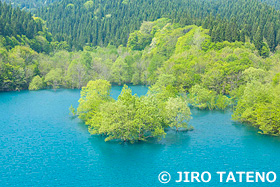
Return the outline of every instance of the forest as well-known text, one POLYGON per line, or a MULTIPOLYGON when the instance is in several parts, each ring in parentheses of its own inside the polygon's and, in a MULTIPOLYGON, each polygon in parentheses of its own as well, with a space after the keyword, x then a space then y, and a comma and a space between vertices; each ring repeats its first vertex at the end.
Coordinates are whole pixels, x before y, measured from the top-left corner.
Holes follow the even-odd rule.
MULTIPOLYGON (((280 69, 279 58, 280 53, 277 51, 273 55, 268 51, 268 57, 263 57, 259 55, 255 46, 248 42, 222 42, 216 43, 210 42, 211 38, 208 34, 209 31, 197 26, 191 26, 181 27, 175 24, 171 24, 165 19, 161 19, 154 22, 144 22, 137 34, 132 33, 128 41, 128 48, 133 49, 143 48, 140 62, 144 62, 146 58, 150 63, 146 68, 138 71, 134 70, 135 74, 130 76, 132 82, 139 79, 141 84, 147 83, 151 85, 150 92, 156 94, 173 98, 187 94, 186 100, 191 106, 204 110, 222 110, 233 109, 233 119, 242 122, 250 124, 260 129, 260 134, 279 135, 279 119, 280 115, 279 108, 280 101, 278 96, 280 89, 279 83, 280 79, 280 69), (139 37, 149 30, 154 30, 159 29, 154 35, 151 44, 147 44, 146 40, 147 36, 139 37), (143 81, 143 77, 148 78, 143 81)), ((94 134, 104 134, 95 130, 96 121, 91 121, 87 119, 95 119, 90 111, 87 117, 84 116, 84 110, 93 111, 86 107, 82 103, 84 97, 83 95, 77 113, 89 126, 90 131, 94 134)), ((118 74, 119 78, 113 80, 125 80, 126 74, 118 74)), ((143 67, 143 64, 138 63, 135 67, 143 67)), ((125 81, 119 84, 129 83, 125 81)), ((129 64, 123 66, 127 68, 129 64)), ((112 80, 111 83, 117 83, 112 80)))
MULTIPOLYGON (((165 136, 165 129, 168 127, 177 131, 182 130, 184 131, 192 129, 188 126, 188 122, 191 118, 191 114, 190 109, 187 105, 186 99, 176 93, 176 89, 170 89, 163 85, 154 84, 147 95, 139 97, 136 95, 132 95, 132 91, 125 85, 121 93, 116 101, 110 96, 110 92, 111 86, 109 82, 105 80, 97 80, 95 81, 91 81, 82 89, 77 112, 79 116, 89 127, 89 132, 92 134, 97 134, 106 136, 105 141, 116 140, 128 141, 132 143, 136 141, 145 141, 149 138, 156 138, 160 139, 165 136)), ((73 113, 75 112, 71 106, 73 113)))
MULTIPOLYGON (((41 6, 46 6, 51 4, 52 3, 61 1, 63 0, 2 0, 3 2, 10 3, 15 7, 19 7, 19 8, 28 10, 33 11, 38 10, 36 9, 43 7, 41 6)), ((280 6, 280 5, 279 1, 275 0, 259 0, 259 1, 267 4, 279 10, 280 6)), ((123 1, 126 2, 130 2, 128 1, 123 1)))
POLYGON ((234 1, 216 0, 145 0, 138 1, 120 0, 105 0, 101 2, 97 0, 73 0, 64 0, 47 7, 44 7, 35 14, 45 20, 48 28, 53 35, 55 40, 60 41, 67 41, 71 48, 81 50, 85 45, 90 46, 106 46, 109 44, 117 46, 122 45, 126 45, 129 34, 139 29, 143 21, 154 21, 163 17, 171 19, 172 22, 179 23, 183 25, 197 25, 209 30, 212 41, 216 42, 229 41, 229 42, 240 41, 245 42, 245 37, 248 36, 258 49, 260 54, 263 47, 269 47, 271 51, 275 51, 276 46, 280 43, 280 13, 276 10, 265 3, 261 3, 256 0, 238 0, 234 1), (263 44, 266 42, 267 46, 263 44))
POLYGON ((269 5, 270 5, 278 10, 280 10, 280 2, 277 0, 259 0, 260 2, 267 3, 269 5))
POLYGON ((190 118, 190 112, 185 101, 191 106, 204 110, 223 110, 232 109, 234 120, 252 125, 259 129, 261 134, 280 136, 280 123, 279 98, 280 84, 279 18, 280 12, 269 6, 253 0, 223 1, 182 1, 182 5, 175 1, 162 2, 155 1, 111 1, 107 3, 93 3, 89 1, 74 1, 70 6, 68 1, 64 0, 37 11, 39 18, 28 12, 0 2, 0 91, 30 90, 67 88, 76 89, 83 89, 78 109, 71 109, 74 114, 79 116, 89 127, 89 131, 93 134, 107 135, 106 140, 120 139, 124 141, 134 141, 145 140, 150 137, 160 137, 165 135, 164 129, 169 126, 178 130, 184 128, 189 129, 187 122, 190 118), (126 85, 124 84, 145 85, 151 86, 148 94, 140 98, 132 95, 130 90, 126 86, 117 101, 112 100, 108 91, 111 85, 126 85), (152 116, 148 122, 139 113, 143 113, 141 107, 146 108, 146 116, 152 116), (119 115, 114 117, 123 120, 116 124, 111 118, 115 112, 119 115), (122 130, 117 134, 110 131, 113 123, 114 128, 122 130), (130 126, 139 130, 125 134, 130 126), (167 108, 174 111, 170 117, 166 112, 167 108), (120 129, 121 124, 128 124, 132 125, 120 129), (104 87, 97 87, 101 81, 104 87), (90 100, 94 95, 98 100, 90 100), (153 7, 149 6, 150 2, 154 2, 153 7), (111 12, 117 6, 115 13, 111 12), (141 128, 135 124, 142 124, 141 128), (184 120, 181 113, 185 114, 184 120), (62 20, 59 16, 65 16, 62 20), (127 112, 126 108, 132 109, 127 112), (105 94, 100 96, 101 92, 105 94), (178 107, 183 105, 187 107, 178 107))
POLYGON ((43 6, 46 6, 54 2, 59 1, 57 0, 0 0, 2 1, 12 5, 15 7, 19 7, 20 9, 25 10, 34 11, 43 6))
POLYGON ((23 11, 18 8, 14 8, 10 5, 0 2, 0 47, 7 49, 5 50, 10 50, 17 46, 26 46, 32 49, 36 52, 50 54, 48 53, 52 52, 57 49, 69 49, 69 47, 65 41, 59 42, 53 40, 52 35, 48 30, 45 25, 45 21, 38 17, 34 17, 30 12, 23 11))

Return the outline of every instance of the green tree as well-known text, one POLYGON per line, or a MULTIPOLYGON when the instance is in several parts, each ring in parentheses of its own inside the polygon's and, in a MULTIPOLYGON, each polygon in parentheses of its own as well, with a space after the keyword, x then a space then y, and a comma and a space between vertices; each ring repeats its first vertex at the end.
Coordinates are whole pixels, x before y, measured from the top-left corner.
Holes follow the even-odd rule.
POLYGON ((117 140, 133 142, 140 141, 145 141, 149 138, 154 137, 159 139, 165 136, 164 128, 169 127, 176 127, 177 130, 182 127, 187 128, 187 123, 190 119, 190 110, 186 102, 181 97, 175 98, 169 98, 168 101, 159 99, 155 93, 151 93, 140 98, 136 95, 132 95, 132 91, 125 85, 123 88, 121 93, 116 101, 109 96, 110 85, 107 81, 99 80, 97 81, 90 81, 88 85, 82 89, 77 112, 80 118, 85 121, 89 128, 89 132, 92 134, 97 134, 106 136, 105 141, 117 140))
POLYGON ((197 107, 201 109, 207 109, 211 110, 215 109, 215 107, 216 93, 203 87, 199 85, 196 85, 191 88, 188 96, 188 100, 191 105, 195 107, 197 107))
POLYGON ((29 85, 29 90, 39 90, 43 88, 44 84, 42 78, 38 75, 34 77, 29 85))
POLYGON ((46 85, 52 86, 52 88, 56 90, 62 83, 62 69, 58 68, 54 69, 52 69, 45 77, 45 82, 48 84, 46 85))
POLYGON ((269 55, 269 51, 270 53, 268 46, 265 44, 264 44, 261 49, 261 56, 266 57, 270 56, 269 55))
POLYGON ((265 78, 266 75, 267 77, 267 73, 266 71, 262 69, 258 69, 253 67, 251 67, 247 69, 243 72, 243 77, 246 83, 252 82, 254 81, 263 82, 265 78))
POLYGON ((239 99, 238 103, 234 111, 233 118, 234 119, 239 121, 248 123, 260 129, 260 133, 264 134, 275 135, 280 136, 280 124, 279 126, 280 113, 279 109, 280 103, 279 96, 280 90, 280 86, 273 87, 269 84, 262 84, 259 82, 254 82, 247 84, 243 96, 239 99))
POLYGON ((263 45, 263 37, 260 27, 258 27, 257 31, 254 37, 254 43, 256 47, 259 51, 260 52, 261 52, 263 45))
POLYGON ((189 120, 191 119, 191 112, 189 106, 188 108, 188 103, 181 98, 177 97, 179 98, 169 98, 169 100, 167 101, 165 109, 166 111, 165 117, 167 121, 167 123, 171 128, 174 127, 175 127, 178 132, 179 128, 183 128, 187 129, 189 120))
POLYGON ((80 62, 74 61, 69 65, 67 72, 67 74, 66 78, 69 82, 71 86, 71 88, 76 88, 80 89, 85 83, 86 79, 86 66, 80 62))
POLYGON ((221 110, 225 110, 231 103, 231 101, 227 96, 220 94, 219 94, 216 99, 216 108, 221 110))
POLYGON ((107 81, 103 80, 98 80, 94 81, 89 81, 86 87, 83 87, 81 93, 81 97, 79 100, 79 107, 77 108, 77 112, 80 118, 85 121, 88 122, 92 116, 96 115, 95 114, 99 109, 100 105, 106 102, 111 100, 110 95, 111 84, 107 81))

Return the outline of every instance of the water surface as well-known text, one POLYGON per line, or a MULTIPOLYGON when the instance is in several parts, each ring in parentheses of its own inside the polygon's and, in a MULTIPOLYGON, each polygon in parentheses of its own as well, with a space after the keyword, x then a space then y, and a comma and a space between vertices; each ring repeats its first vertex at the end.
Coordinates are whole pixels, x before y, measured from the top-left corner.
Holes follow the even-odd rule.
MULTIPOLYGON (((69 108, 72 103, 77 108, 80 90, 43 90, 41 91, 29 91, 0 93, 0 164, 0 186, 162 186, 157 177, 160 172, 167 171, 174 177, 168 186, 223 186, 215 175, 215 171, 275 171, 280 177, 280 143, 279 138, 270 137, 257 134, 255 129, 231 121, 231 112, 192 110, 193 118, 190 123, 196 130, 184 133, 169 131, 165 139, 159 142, 152 141, 145 143, 129 144, 105 143, 104 138, 97 136, 90 136, 85 125, 76 119, 69 117, 69 108), (207 184, 176 184, 174 180, 177 171, 208 171, 212 173, 212 181, 207 184)), ((226 186, 279 186, 279 181, 273 184, 254 183, 250 184, 240 183, 235 184, 231 183, 226 186)), ((134 86, 132 92, 143 96, 147 91, 147 87, 134 86)), ((121 91, 121 87, 112 87, 112 97, 117 98, 121 91)))

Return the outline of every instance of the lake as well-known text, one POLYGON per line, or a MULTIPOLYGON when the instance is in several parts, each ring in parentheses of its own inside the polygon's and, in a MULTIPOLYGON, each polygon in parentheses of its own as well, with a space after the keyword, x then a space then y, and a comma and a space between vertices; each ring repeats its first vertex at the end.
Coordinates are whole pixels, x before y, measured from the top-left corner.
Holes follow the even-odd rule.
MULTIPOLYGON (((80 90, 72 90, 63 89, 55 91, 51 90, 31 91, 0 93, 0 164, 0 186, 138 186, 223 186, 215 172, 220 171, 255 171, 266 172, 273 171, 280 175, 280 138, 261 135, 253 128, 231 121, 231 111, 201 111, 192 109, 192 119, 190 124, 194 127, 194 131, 179 133, 168 131, 166 138, 159 142, 154 141, 131 144, 120 144, 116 142, 104 142, 104 138, 99 136, 92 136, 88 133, 87 128, 79 119, 72 119, 69 114, 69 108, 72 104, 77 108, 80 90), (208 171, 213 175, 210 183, 175 183, 176 173, 180 171, 208 171), (158 174, 166 170, 173 177, 168 185, 161 184, 158 180, 158 174)), ((274 183, 229 183, 228 186, 279 186, 279 180, 274 183)), ((147 88, 140 86, 131 86, 133 92, 142 95, 147 92, 147 88)), ((112 89, 112 97, 117 98, 121 91, 121 87, 115 85, 112 89)))

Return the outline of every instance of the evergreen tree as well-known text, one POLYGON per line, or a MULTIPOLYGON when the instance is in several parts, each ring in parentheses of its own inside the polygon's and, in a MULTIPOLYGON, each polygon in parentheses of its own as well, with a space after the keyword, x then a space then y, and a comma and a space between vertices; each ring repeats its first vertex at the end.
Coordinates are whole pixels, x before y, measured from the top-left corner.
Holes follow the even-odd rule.
POLYGON ((110 43, 116 46, 122 45, 126 46, 129 36, 129 34, 139 29, 142 21, 152 21, 162 17, 170 18, 173 23, 187 24, 190 25, 195 24, 208 29, 213 41, 219 42, 224 40, 229 42, 238 41, 244 41, 247 35, 251 41, 259 40, 255 42, 260 53, 262 46, 262 39, 259 38, 259 32, 268 42, 269 48, 274 51, 279 42, 276 38, 276 34, 280 28, 280 13, 266 4, 261 3, 256 0, 238 0, 234 1, 214 0, 207 1, 201 0, 143 0, 139 3, 136 1, 128 1, 125 3, 121 3, 117 0, 105 0, 101 2, 96 0, 89 1, 85 0, 77 1, 63 0, 48 7, 44 7, 35 13, 47 21, 47 25, 54 36, 59 42, 63 40, 67 41, 71 48, 75 48, 79 50, 85 45, 102 46, 106 46, 110 43))
POLYGON ((263 38, 260 27, 258 27, 257 31, 253 39, 255 45, 258 50, 261 51, 262 50, 263 42, 263 38))

